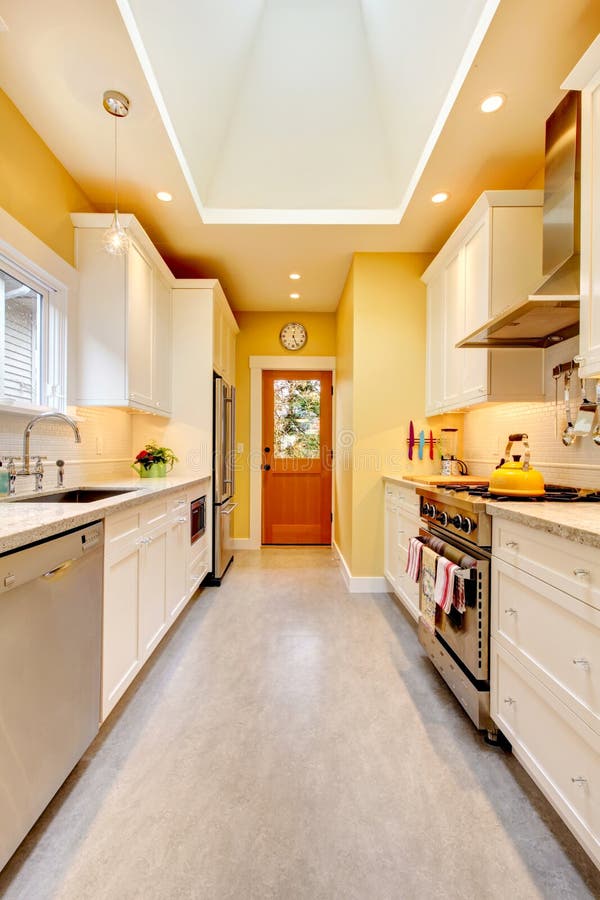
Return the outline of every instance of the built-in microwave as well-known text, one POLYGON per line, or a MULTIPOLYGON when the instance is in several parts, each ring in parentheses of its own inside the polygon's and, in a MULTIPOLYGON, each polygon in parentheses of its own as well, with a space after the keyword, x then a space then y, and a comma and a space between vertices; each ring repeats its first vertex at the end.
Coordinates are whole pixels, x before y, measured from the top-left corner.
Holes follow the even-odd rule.
POLYGON ((205 534, 206 526, 206 495, 196 499, 191 502, 191 513, 190 517, 191 527, 191 544, 193 544, 205 534))

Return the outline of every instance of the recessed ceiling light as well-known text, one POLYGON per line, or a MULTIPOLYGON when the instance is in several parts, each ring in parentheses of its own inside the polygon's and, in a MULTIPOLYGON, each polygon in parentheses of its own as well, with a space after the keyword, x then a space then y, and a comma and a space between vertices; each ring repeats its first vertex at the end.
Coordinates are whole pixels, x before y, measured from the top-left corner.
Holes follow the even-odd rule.
POLYGON ((299 280, 301 277, 301 275, 297 273, 292 273, 288 276, 292 280, 299 280))
POLYGON ((157 199, 158 199, 164 202, 171 202, 173 198, 171 194, 169 192, 163 191, 159 191, 156 195, 157 199))
POLYGON ((448 200, 449 196, 450 195, 446 192, 441 191, 433 195, 431 199, 433 203, 438 204, 442 203, 448 200))
POLYGON ((291 299, 300 299, 300 296, 302 296, 298 293, 292 293, 289 295, 291 299))
POLYGON ((504 94, 496 93, 485 98, 482 102, 480 107, 482 112, 487 113, 491 113, 499 110, 504 105, 506 98, 504 94))

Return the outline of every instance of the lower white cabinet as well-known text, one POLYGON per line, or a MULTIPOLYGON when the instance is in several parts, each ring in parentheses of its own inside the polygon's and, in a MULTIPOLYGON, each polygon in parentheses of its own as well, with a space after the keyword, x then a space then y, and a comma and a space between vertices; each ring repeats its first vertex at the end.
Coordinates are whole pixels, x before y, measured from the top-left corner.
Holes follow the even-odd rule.
POLYGON ((410 578, 405 571, 408 554, 408 544, 410 537, 418 535, 420 525, 418 498, 414 488, 405 486, 385 480, 385 493, 384 532, 385 536, 384 559, 384 574, 394 592, 416 621, 419 617, 419 585, 410 578))
POLYGON ((491 717, 510 740, 517 757, 595 861, 600 866, 600 604, 593 588, 595 549, 495 515, 492 569, 491 652, 491 717))
POLYGON ((160 499, 153 499, 130 510, 107 518, 105 526, 102 707, 102 721, 106 718, 187 603, 209 570, 210 546, 208 534, 203 535, 194 545, 190 545, 190 502, 201 493, 209 493, 209 481, 204 486, 172 492, 160 499))

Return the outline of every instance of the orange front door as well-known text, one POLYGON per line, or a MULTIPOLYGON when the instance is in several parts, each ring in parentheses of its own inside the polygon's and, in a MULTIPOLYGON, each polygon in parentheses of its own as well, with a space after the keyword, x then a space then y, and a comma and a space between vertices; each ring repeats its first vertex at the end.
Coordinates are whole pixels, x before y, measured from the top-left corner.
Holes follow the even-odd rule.
POLYGON ((263 371, 263 478, 262 544, 331 544, 332 443, 332 372, 276 371, 263 371))

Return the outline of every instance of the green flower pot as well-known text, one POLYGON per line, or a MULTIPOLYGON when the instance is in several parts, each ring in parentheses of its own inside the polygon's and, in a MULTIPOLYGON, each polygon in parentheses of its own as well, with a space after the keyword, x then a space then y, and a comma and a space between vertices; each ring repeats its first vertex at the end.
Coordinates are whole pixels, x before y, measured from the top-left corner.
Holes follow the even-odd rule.
POLYGON ((141 478, 157 478, 166 477, 167 473, 167 463, 153 463, 148 469, 140 465, 138 471, 141 478))

